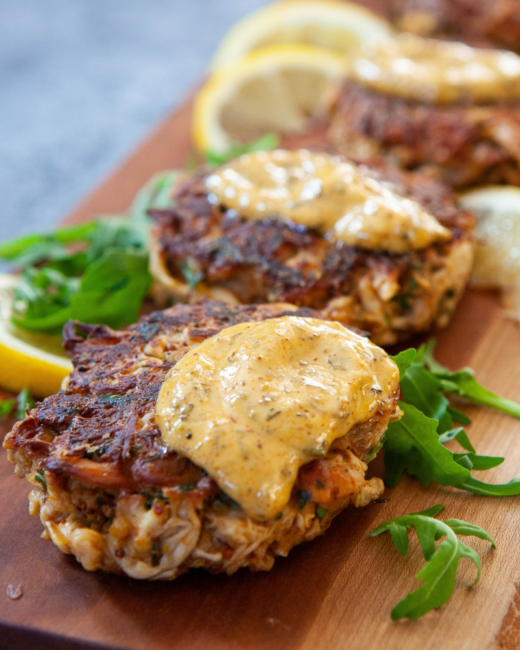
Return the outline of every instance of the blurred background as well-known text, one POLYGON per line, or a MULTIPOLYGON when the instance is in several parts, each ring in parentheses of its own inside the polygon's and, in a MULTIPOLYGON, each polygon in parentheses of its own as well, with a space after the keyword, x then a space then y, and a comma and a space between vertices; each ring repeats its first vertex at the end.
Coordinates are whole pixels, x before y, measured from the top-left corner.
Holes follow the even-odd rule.
POLYGON ((139 143, 158 120, 166 116, 203 75, 215 48, 227 29, 241 17, 265 4, 268 0, 14 0, 0 0, 0 194, 2 201, 0 240, 25 232, 50 228, 139 143))

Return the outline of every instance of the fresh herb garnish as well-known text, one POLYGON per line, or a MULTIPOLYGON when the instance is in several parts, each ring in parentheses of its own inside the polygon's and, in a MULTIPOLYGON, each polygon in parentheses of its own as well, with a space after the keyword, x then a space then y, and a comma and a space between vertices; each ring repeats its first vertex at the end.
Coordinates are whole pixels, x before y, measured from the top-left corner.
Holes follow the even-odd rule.
POLYGON ((77 226, 62 228, 48 234, 32 234, 10 240, 0 246, 0 258, 8 261, 16 268, 22 271, 12 304, 12 321, 19 328, 35 332, 58 333, 69 318, 89 323, 102 323, 116 328, 136 321, 141 305, 151 286, 152 278, 148 270, 148 243, 151 220, 147 215, 148 209, 165 207, 173 203, 172 192, 179 173, 169 171, 156 176, 139 192, 130 211, 130 217, 114 217, 101 219, 77 226))
POLYGON ((461 558, 466 557, 472 560, 477 568, 477 578, 469 587, 473 586, 479 581, 481 570, 480 558, 475 550, 460 541, 456 535, 473 536, 490 542, 493 548, 497 547, 487 531, 473 524, 455 519, 440 521, 434 518, 445 506, 437 505, 427 510, 399 517, 385 522, 369 533, 372 538, 388 531, 400 553, 405 556, 408 551, 408 529, 415 528, 427 565, 416 575, 417 579, 425 581, 422 585, 397 604, 391 612, 391 618, 395 621, 401 618, 417 619, 433 609, 438 608, 450 598, 454 589, 457 569, 461 558), (435 541, 445 538, 436 548, 435 541))
POLYGON ((223 164, 236 157, 249 153, 260 151, 270 151, 274 149, 278 146, 279 140, 277 135, 273 133, 268 133, 256 140, 245 145, 236 144, 231 147, 224 153, 219 153, 211 151, 206 152, 206 162, 209 167, 215 167, 223 164))
POLYGON ((17 419, 21 420, 25 418, 25 413, 26 409, 31 409, 35 407, 35 402, 27 388, 24 388, 18 395, 17 397, 0 401, 0 418, 7 415, 14 415, 17 419))
POLYGON ((504 412, 516 418, 520 419, 520 404, 508 399, 499 396, 486 389, 476 381, 473 370, 466 368, 452 372, 437 362, 433 357, 433 353, 435 346, 435 340, 431 339, 420 351, 422 362, 427 369, 439 379, 445 392, 450 394, 454 394, 467 399, 475 403, 487 406, 504 412))
POLYGON ((5 400, 1 400, 0 403, 0 418, 4 416, 9 415, 13 412, 14 409, 16 404, 16 400, 14 399, 7 399, 5 400))
POLYGON ((437 431, 438 422, 434 419, 426 416, 411 404, 399 402, 399 406, 403 412, 403 417, 398 421, 390 424, 386 432, 385 451, 385 482, 391 487, 395 487, 404 470, 415 476, 426 486, 433 481, 445 486, 459 486, 470 478, 470 471, 454 461, 452 452, 439 443, 437 431))
MULTIPOLYGON (((38 259, 38 266, 23 266, 19 257, 11 258, 12 263, 23 270, 13 301, 12 320, 17 327, 30 331, 59 332, 64 324, 71 318, 91 323, 104 323, 114 327, 135 321, 141 304, 151 285, 151 277, 148 270, 147 231, 141 222, 137 223, 127 218, 113 218, 90 223, 90 229, 81 233, 77 243, 85 246, 81 254, 64 250, 58 256, 49 249, 45 259, 38 259)), ((30 246, 25 252, 25 257, 30 257, 31 250, 30 246)), ((41 252, 43 247, 33 243, 41 252)), ((59 238, 60 230, 53 234, 59 238)), ((48 241, 51 236, 41 236, 48 241)))
POLYGON ((130 216, 135 221, 149 222, 148 211, 152 209, 161 209, 170 207, 174 204, 173 191, 182 173, 176 170, 168 170, 159 173, 152 177, 138 193, 135 198, 130 209, 130 216))
POLYGON ((471 420, 450 405, 447 395, 452 394, 462 396, 477 403, 495 407, 516 417, 520 417, 520 405, 500 397, 485 389, 477 383, 471 370, 467 369, 451 372, 436 362, 433 356, 434 341, 430 342, 417 350, 405 350, 393 358, 399 368, 401 379, 401 391, 403 400, 399 405, 404 414, 401 420, 390 424, 385 435, 385 481, 391 488, 396 485, 404 470, 415 476, 427 487, 431 481, 487 496, 512 496, 520 494, 520 479, 515 479, 506 484, 492 485, 476 480, 471 475, 471 471, 483 471, 497 466, 503 462, 503 457, 478 456, 462 427, 454 428, 454 424, 469 424, 471 420), (443 445, 454 438, 467 453, 454 453, 443 445))

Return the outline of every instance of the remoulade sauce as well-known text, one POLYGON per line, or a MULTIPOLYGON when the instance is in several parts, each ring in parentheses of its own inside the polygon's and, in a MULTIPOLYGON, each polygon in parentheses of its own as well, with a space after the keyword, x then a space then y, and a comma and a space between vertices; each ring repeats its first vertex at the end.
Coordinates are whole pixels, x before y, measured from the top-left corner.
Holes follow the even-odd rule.
POLYGON ((245 219, 260 220, 268 218, 286 219, 295 224, 315 229, 329 239, 365 249, 385 251, 400 254, 424 248, 435 242, 450 240, 450 231, 444 227, 416 201, 403 197, 391 190, 388 186, 365 174, 355 165, 339 157, 305 150, 277 150, 243 155, 219 168, 206 179, 209 201, 234 211, 245 219))
POLYGON ((338 323, 309 318, 288 316, 261 321, 237 324, 204 341, 181 358, 171 370, 162 385, 156 405, 156 418, 164 443, 171 449, 185 456, 208 473, 226 494, 239 504, 248 515, 259 520, 269 520, 276 516, 289 501, 299 468, 304 464, 325 455, 334 440, 347 434, 354 425, 366 422, 382 408, 393 405, 399 386, 399 372, 397 366, 382 349, 338 323))

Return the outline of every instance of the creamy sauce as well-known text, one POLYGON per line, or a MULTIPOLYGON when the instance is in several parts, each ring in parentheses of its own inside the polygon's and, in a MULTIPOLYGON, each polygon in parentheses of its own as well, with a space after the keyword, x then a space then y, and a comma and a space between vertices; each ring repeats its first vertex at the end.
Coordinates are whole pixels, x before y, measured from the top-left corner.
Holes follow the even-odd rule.
POLYGON ((267 520, 276 516, 288 502, 299 469, 302 465, 326 454, 332 442, 347 433, 357 423, 365 422, 394 397, 399 385, 399 373, 395 364, 382 349, 337 323, 310 318, 289 316, 256 323, 249 322, 233 326, 206 340, 178 361, 163 383, 156 406, 156 419, 164 441, 169 448, 186 456, 203 469, 253 518, 267 520))
POLYGON ((273 216, 287 219, 294 223, 318 230, 328 238, 366 249, 387 251, 400 254, 426 247, 436 241, 450 239, 450 231, 445 228, 418 203, 398 195, 383 184, 364 174, 353 164, 338 157, 301 150, 292 151, 279 150, 244 155, 221 167, 206 179, 209 201, 235 211, 247 219, 260 220, 273 216))
POLYGON ((393 39, 387 39, 368 44, 354 60, 352 66, 352 76, 362 84, 381 92, 423 102, 438 103, 447 103, 465 100, 480 103, 520 99, 520 57, 513 53, 503 50, 473 48, 464 44, 423 38, 409 34, 403 34, 393 39))

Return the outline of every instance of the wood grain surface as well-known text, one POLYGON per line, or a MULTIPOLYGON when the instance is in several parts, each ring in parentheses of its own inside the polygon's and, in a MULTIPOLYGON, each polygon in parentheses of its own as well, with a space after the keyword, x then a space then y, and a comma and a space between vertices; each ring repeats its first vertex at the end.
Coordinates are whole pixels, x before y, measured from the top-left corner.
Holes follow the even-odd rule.
MULTIPOLYGON (((388 502, 342 512, 324 536, 293 550, 287 559, 278 559, 272 572, 252 574, 245 569, 230 577, 194 572, 169 583, 134 581, 125 577, 85 572, 73 557, 62 555, 52 543, 40 539, 42 524, 27 513, 28 483, 16 479, 3 449, 0 453, 0 648, 7 650, 90 648, 145 650, 219 650, 223 649, 326 650, 345 647, 351 650, 433 650, 520 649, 520 563, 519 559, 520 503, 517 498, 485 498, 447 488, 421 486, 418 481, 404 478, 395 490, 387 490, 388 502), (486 528, 499 547, 493 552, 483 540, 468 541, 482 555, 482 581, 471 591, 464 587, 474 579, 474 566, 463 559, 454 596, 448 604, 417 621, 390 622, 390 612, 395 603, 419 585, 414 577, 423 561, 414 538, 409 556, 401 557, 387 535, 371 539, 365 533, 389 518, 423 509, 440 502, 447 506, 441 516, 465 519, 486 528), (7 595, 8 585, 24 590, 21 599, 11 600, 7 595)), ((469 364, 486 387, 510 398, 520 400, 520 331, 515 324, 502 318, 497 297, 494 293, 467 291, 449 327, 437 333, 439 360, 453 368, 469 364)), ((125 209, 140 186, 156 171, 182 166, 190 147, 189 124, 192 103, 188 100, 170 119, 166 120, 121 168, 83 202, 66 221, 74 222, 125 209)), ((506 456, 505 464, 486 473, 487 481, 504 482, 520 475, 520 421, 487 409, 468 408, 467 412, 474 420, 469 432, 479 454, 506 456)), ((377 459, 371 472, 382 475, 382 460, 377 459)), ((2 422, 0 434, 6 434, 12 422, 2 422)))

